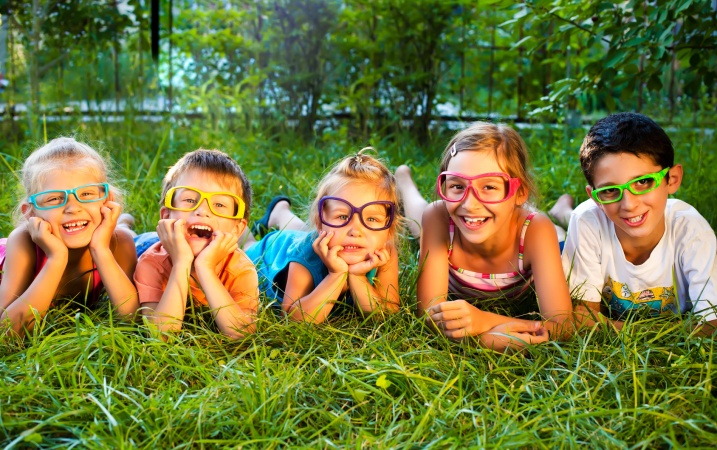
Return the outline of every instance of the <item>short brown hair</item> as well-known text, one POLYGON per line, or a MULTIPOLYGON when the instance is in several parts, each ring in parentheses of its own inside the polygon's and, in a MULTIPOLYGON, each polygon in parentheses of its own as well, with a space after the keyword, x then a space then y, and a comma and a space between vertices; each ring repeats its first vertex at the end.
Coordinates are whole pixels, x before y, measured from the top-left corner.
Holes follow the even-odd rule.
POLYGON ((186 153, 169 169, 163 180, 160 205, 164 205, 165 198, 169 189, 175 186, 180 176, 192 170, 200 170, 216 175, 220 180, 228 185, 245 203, 244 220, 249 217, 252 199, 252 191, 251 186, 245 174, 237 162, 227 154, 215 149, 210 150, 201 148, 194 151, 186 153))

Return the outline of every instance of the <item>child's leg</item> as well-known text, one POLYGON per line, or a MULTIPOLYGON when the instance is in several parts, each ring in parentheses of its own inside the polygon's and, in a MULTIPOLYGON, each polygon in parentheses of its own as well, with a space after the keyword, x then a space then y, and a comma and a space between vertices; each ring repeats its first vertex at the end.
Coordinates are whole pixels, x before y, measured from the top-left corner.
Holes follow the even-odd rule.
POLYGON ((420 237, 422 216, 425 209, 429 204, 422 196, 415 183, 412 178, 410 168, 405 165, 401 165, 396 169, 395 174, 397 186, 400 193, 409 230, 412 235, 417 238, 420 237))
POLYGON ((118 219, 116 226, 125 228, 133 237, 137 237, 137 233, 134 230, 135 220, 131 214, 126 213, 122 213, 118 219))
MULTIPOLYGON (((269 215, 268 222, 268 227, 280 230, 307 230, 305 222, 298 218, 291 209, 291 204, 287 201, 280 201, 274 205, 274 207, 269 215)), ((243 249, 247 249, 257 242, 253 234, 246 228, 239 240, 240 243, 243 249)))
POLYGON ((559 197, 554 206, 550 209, 549 213, 555 220, 560 225, 564 228, 567 228, 570 218, 574 208, 574 198, 569 194, 564 194, 559 197))

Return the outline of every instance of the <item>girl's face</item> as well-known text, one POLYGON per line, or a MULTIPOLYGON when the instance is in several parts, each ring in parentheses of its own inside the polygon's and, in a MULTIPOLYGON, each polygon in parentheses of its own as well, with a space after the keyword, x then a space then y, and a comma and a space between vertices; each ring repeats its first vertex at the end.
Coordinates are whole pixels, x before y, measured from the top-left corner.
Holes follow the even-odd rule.
MULTIPOLYGON (((108 192, 107 199, 91 202, 79 202, 76 196, 72 194, 67 195, 67 201, 65 205, 56 208, 39 210, 30 204, 24 204, 21 210, 26 217, 38 217, 48 222, 52 228, 58 230, 61 239, 69 249, 83 248, 89 245, 93 234, 102 221, 101 209, 107 201, 112 201, 112 194, 108 192)), ((45 180, 40 184, 39 192, 58 190, 68 190, 91 184, 107 182, 105 178, 91 171, 75 169, 55 169, 46 174, 45 180)))
MULTIPOLYGON (((449 214, 460 231, 463 238, 474 244, 483 244, 503 230, 508 230, 516 207, 526 200, 525 195, 519 190, 517 194, 500 203, 482 203, 474 194, 472 189, 468 189, 467 194, 463 200, 456 202, 444 201, 449 214)), ((456 172, 468 176, 475 176, 487 173, 508 173, 499 163, 491 150, 481 150, 479 151, 462 151, 452 157, 447 167, 447 171, 456 172)), ((475 190, 480 189, 480 179, 471 181, 475 190)))
MULTIPOLYGON (((195 211, 181 211, 169 209, 163 206, 160 211, 160 218, 165 219, 180 219, 185 221, 185 236, 195 256, 196 256, 212 242, 214 232, 219 231, 236 234, 238 239, 246 226, 246 221, 242 219, 234 219, 218 216, 210 209, 206 199, 202 199, 195 211)), ((217 180, 217 177, 210 173, 196 169, 188 171, 177 178, 175 186, 187 186, 195 188, 207 193, 220 192, 234 192, 232 188, 217 180)), ((234 194, 241 198, 241 191, 234 194)))
MULTIPOLYGON (((351 265, 365 260, 377 250, 384 249, 390 234, 389 229, 376 231, 367 228, 361 222, 358 213, 354 213, 350 219, 348 224, 338 228, 330 227, 321 223, 317 225, 319 231, 334 232, 329 244, 329 248, 339 245, 345 248, 337 254, 348 264, 351 265)), ((388 201, 387 196, 370 183, 354 182, 348 184, 340 189, 329 194, 332 197, 336 197, 345 200, 355 207, 360 208, 368 203, 382 200, 388 201)), ((369 210, 371 207, 364 210, 364 218, 369 224, 374 223, 376 219, 372 217, 369 210)))

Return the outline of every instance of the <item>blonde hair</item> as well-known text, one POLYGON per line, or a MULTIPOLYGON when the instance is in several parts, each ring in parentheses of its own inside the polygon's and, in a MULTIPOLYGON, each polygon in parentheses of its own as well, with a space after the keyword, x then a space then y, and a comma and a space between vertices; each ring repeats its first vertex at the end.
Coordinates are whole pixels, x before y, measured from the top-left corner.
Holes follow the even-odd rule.
POLYGON ((310 206, 308 223, 318 229, 321 224, 319 216, 318 205, 320 199, 325 196, 329 196, 333 193, 352 183, 360 183, 371 184, 384 194, 386 199, 394 203, 395 217, 389 231, 389 239, 393 240, 403 223, 403 218, 400 214, 398 208, 400 201, 394 175, 384 164, 381 160, 368 153, 376 151, 371 147, 365 147, 354 155, 347 156, 332 167, 319 183, 316 192, 315 200, 310 206))
POLYGON ((440 168, 440 172, 445 172, 454 155, 463 151, 492 151, 499 165, 504 167, 510 177, 517 178, 522 182, 518 193, 533 199, 537 199, 537 190, 535 182, 529 171, 529 159, 527 146, 518 133, 508 125, 483 122, 476 122, 452 137, 444 151, 440 168))
MULTIPOLYGON (((19 225, 28 219, 21 213, 21 206, 28 203, 29 196, 39 192, 51 172, 55 169, 85 171, 96 177, 99 182, 109 182, 111 175, 111 160, 105 157, 88 145, 69 137, 59 137, 32 152, 25 161, 21 170, 21 190, 19 194, 19 203, 13 214, 15 223, 19 225)), ((110 191, 115 202, 122 203, 122 191, 110 183, 110 191)))
POLYGON ((233 193, 241 197, 245 204, 244 218, 248 219, 252 204, 252 188, 245 174, 237 162, 226 153, 214 149, 210 150, 201 148, 184 154, 168 171, 163 180, 160 205, 164 205, 166 194, 170 188, 175 186, 180 176, 193 170, 203 171, 213 174, 223 183, 229 186, 233 193))

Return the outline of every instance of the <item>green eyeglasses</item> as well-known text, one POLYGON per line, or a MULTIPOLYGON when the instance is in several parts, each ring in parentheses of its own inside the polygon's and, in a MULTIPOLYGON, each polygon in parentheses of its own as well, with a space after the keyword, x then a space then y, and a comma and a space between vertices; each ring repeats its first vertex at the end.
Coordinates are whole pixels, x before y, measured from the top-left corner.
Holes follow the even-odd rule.
POLYGON ((43 191, 29 196, 28 201, 38 210, 48 210, 62 207, 66 205, 70 195, 74 195, 77 200, 82 203, 86 203, 102 201, 107 198, 110 186, 106 183, 97 183, 80 186, 73 189, 63 190, 55 190, 43 191))
POLYGON ((168 190, 165 199, 164 206, 172 210, 183 211, 187 212, 197 210, 204 199, 206 199, 210 210, 216 216, 233 219, 239 219, 243 218, 245 210, 245 204, 243 200, 236 195, 226 192, 205 192, 193 187, 185 186, 177 186, 168 190))
POLYGON ((623 191, 626 189, 634 195, 642 195, 650 192, 657 188, 670 169, 670 166, 656 173, 647 174, 629 181, 621 185, 617 185, 607 186, 592 190, 591 194, 594 200, 601 204, 608 204, 620 201, 623 197, 623 191))

